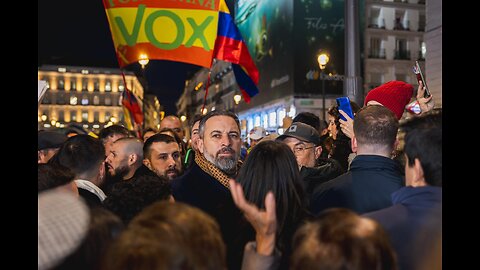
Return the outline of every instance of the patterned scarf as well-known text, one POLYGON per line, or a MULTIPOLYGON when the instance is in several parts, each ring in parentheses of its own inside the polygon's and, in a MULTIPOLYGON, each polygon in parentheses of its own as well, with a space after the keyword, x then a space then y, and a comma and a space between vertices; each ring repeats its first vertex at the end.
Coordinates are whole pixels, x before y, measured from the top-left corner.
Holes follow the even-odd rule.
MULTIPOLYGON (((232 178, 228 176, 222 171, 204 157, 202 153, 201 153, 197 151, 195 153, 195 161, 202 170, 207 173, 218 181, 228 189, 229 189, 229 179, 233 179, 232 178)), ((237 173, 241 165, 243 163, 239 160, 237 164, 237 173)))

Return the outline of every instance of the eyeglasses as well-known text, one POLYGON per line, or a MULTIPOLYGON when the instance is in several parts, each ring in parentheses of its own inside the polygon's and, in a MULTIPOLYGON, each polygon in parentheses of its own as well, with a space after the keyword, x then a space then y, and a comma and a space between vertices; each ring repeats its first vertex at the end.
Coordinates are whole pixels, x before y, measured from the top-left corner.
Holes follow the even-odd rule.
POLYGON ((295 147, 294 147, 293 151, 295 155, 303 154, 305 150, 310 149, 316 147, 314 146, 309 147, 301 146, 297 146, 295 147))

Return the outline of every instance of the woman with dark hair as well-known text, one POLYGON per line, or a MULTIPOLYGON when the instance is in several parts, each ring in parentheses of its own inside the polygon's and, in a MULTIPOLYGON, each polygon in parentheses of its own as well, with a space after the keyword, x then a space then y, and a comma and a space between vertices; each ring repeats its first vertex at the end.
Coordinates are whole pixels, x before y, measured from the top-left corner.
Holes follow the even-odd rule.
MULTIPOLYGON (((242 187, 247 201, 253 204, 260 209, 265 209, 265 200, 266 196, 269 191, 273 193, 276 204, 276 249, 282 253, 282 258, 280 264, 280 268, 288 266, 288 258, 291 252, 290 244, 294 233, 296 229, 305 219, 311 217, 306 210, 303 189, 296 159, 293 153, 287 145, 281 142, 271 141, 263 141, 255 146, 242 166, 236 180, 242 187)), ((241 243, 242 248, 249 241, 255 240, 255 232, 249 223, 245 222, 245 229, 242 233, 245 241, 241 243)))
MULTIPOLYGON (((337 160, 345 171, 348 171, 349 167, 349 156, 352 152, 351 147, 351 139, 346 135, 342 131, 340 124, 340 113, 338 109, 338 104, 329 108, 328 113, 328 130, 331 136, 334 140, 330 158, 337 160)), ((354 114, 361 108, 354 102, 350 101, 351 108, 354 114)))

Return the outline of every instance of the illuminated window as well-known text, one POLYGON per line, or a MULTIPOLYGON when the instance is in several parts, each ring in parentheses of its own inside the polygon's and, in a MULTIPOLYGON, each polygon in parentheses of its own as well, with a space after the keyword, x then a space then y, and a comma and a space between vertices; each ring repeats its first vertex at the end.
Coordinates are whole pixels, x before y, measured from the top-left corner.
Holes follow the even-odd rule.
POLYGON ((260 126, 260 116, 258 115, 257 114, 254 118, 254 126, 260 126))
POLYGON ((82 111, 82 121, 86 122, 87 120, 88 122, 88 112, 84 111, 82 111))
POLYGON ((105 99, 105 105, 111 105, 111 100, 110 96, 106 96, 105 99))
POLYGON ((264 114, 262 118, 263 118, 263 128, 267 129, 268 127, 268 114, 264 114))
POLYGON ((277 120, 277 116, 275 111, 269 113, 269 121, 268 126, 271 127, 275 127, 277 125, 276 120, 277 120))
POLYGON ((71 81, 71 90, 76 90, 76 78, 72 78, 71 81))
POLYGON ((249 130, 253 129, 254 125, 253 124, 253 120, 252 118, 248 118, 247 121, 247 131, 251 131, 249 130))
POLYGON ((111 87, 111 81, 109 80, 107 80, 105 86, 105 90, 106 92, 110 92, 112 90, 111 87))
POLYGON ((93 98, 93 104, 95 105, 99 105, 100 101, 100 99, 98 95, 95 95, 93 98))
POLYGON ((285 118, 286 114, 286 112, 284 108, 278 110, 278 121, 277 125, 279 126, 283 126, 283 119, 285 118))
POLYGON ((118 88, 119 92, 123 91, 125 87, 124 87, 123 83, 121 83, 118 88))
POLYGON ((81 104, 84 105, 88 105, 89 103, 88 97, 85 95, 82 97, 81 104))
POLYGON ((72 122, 77 120, 77 111, 73 110, 70 112, 71 118, 71 120, 72 122))
POLYGON ((71 96, 70 99, 70 105, 77 105, 78 99, 76 96, 71 96))

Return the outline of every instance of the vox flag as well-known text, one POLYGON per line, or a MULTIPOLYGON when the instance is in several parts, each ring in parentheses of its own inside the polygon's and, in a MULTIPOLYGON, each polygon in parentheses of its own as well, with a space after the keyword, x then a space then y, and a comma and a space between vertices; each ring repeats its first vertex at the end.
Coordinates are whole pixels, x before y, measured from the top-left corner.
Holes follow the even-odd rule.
POLYGON ((104 5, 120 67, 122 68, 141 59, 141 54, 150 59, 178 61, 210 68, 217 34, 219 1, 215 0, 109 0, 103 0, 104 5))

